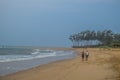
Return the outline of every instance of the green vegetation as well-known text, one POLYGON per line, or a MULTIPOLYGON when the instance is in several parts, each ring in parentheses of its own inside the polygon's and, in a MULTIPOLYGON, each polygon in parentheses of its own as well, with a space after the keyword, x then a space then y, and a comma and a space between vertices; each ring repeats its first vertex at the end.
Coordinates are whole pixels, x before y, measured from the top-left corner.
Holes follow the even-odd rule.
POLYGON ((117 34, 113 33, 111 30, 97 31, 92 30, 94 31, 87 30, 86 31, 82 31, 82 32, 76 34, 70 35, 69 39, 71 40, 73 44, 72 47, 97 47, 101 46, 116 47, 120 47, 120 34, 116 33, 117 34))

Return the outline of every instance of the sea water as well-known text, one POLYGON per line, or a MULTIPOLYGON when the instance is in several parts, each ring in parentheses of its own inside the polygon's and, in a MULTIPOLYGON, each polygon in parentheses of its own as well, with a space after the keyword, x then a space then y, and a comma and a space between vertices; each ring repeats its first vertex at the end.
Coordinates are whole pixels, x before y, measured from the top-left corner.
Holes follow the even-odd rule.
POLYGON ((3 75, 5 75, 17 72, 23 70, 24 70, 38 66, 43 64, 47 64, 47 63, 60 60, 74 58, 76 55, 74 51, 66 51, 58 50, 44 49, 28 48, 0 48, 0 73, 1 77, 3 75))

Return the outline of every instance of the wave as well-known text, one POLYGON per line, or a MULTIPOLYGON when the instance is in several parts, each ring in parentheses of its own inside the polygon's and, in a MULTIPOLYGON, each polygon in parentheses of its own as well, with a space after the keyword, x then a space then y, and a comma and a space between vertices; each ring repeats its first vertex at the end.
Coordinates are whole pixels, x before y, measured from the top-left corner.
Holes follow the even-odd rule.
POLYGON ((14 54, 10 55, 12 54, 6 55, 0 55, 0 62, 8 62, 17 61, 26 60, 30 60, 40 58, 52 57, 57 56, 66 56, 71 55, 75 52, 73 51, 61 51, 47 50, 34 49, 28 54, 24 54, 26 53, 22 54, 17 55, 19 54, 14 54))
POLYGON ((37 49, 33 50, 33 52, 29 55, 0 55, 0 62, 8 62, 15 61, 28 60, 40 58, 51 57, 52 56, 56 56, 56 52, 52 50, 42 50, 37 49))

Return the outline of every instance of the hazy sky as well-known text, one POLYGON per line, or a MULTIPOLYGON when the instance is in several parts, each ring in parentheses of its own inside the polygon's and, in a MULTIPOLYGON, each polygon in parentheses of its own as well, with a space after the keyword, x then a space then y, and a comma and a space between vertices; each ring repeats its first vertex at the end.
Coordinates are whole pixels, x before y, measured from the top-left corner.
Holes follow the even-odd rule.
POLYGON ((69 35, 74 34, 72 33, 77 33, 84 30, 99 30, 110 29, 114 31, 115 32, 119 32, 120 30, 120 0, 0 0, 0 45, 4 45, 27 46, 49 46, 56 47, 54 46, 61 47, 67 47, 71 46, 71 42, 69 40, 69 35))

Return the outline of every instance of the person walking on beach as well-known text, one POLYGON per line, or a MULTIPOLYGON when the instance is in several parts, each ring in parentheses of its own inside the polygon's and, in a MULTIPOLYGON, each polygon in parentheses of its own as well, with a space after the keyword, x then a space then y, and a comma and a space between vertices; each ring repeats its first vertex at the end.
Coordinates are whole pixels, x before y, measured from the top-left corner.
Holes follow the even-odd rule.
POLYGON ((89 52, 87 50, 85 54, 86 60, 87 61, 89 56, 89 52))
POLYGON ((84 52, 84 50, 82 53, 82 61, 84 61, 84 55, 85 57, 84 52))

